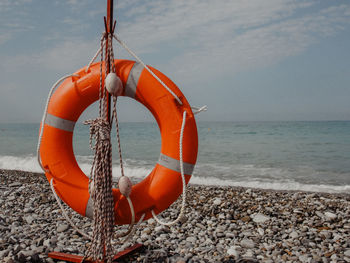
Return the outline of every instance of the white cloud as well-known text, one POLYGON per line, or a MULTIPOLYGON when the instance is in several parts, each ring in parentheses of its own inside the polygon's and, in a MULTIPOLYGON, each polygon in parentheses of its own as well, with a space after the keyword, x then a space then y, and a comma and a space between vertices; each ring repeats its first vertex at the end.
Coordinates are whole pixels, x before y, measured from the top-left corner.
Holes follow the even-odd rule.
POLYGON ((198 0, 178 1, 166 1, 154 0, 142 5, 137 5, 133 2, 122 7, 131 21, 126 23, 121 20, 120 35, 125 41, 140 54, 151 53, 156 54, 159 47, 166 45, 181 49, 180 53, 170 59, 165 67, 179 77, 185 77, 194 80, 201 76, 210 76, 210 74, 233 74, 237 71, 274 64, 287 57, 299 54, 323 38, 338 33, 350 24, 349 5, 338 5, 327 8, 319 7, 315 1, 290 1, 282 0, 260 1, 222 1, 218 2, 198 0))
MULTIPOLYGON (((267 1, 255 0, 248 1, 242 0, 229 1, 189 0, 185 1, 171 0, 150 0, 146 1, 130 0, 128 1, 116 1, 115 13, 118 20, 118 32, 121 37, 136 53, 145 58, 145 62, 161 69, 177 82, 188 86, 200 82, 204 83, 214 78, 218 79, 222 76, 231 77, 239 71, 273 65, 289 57, 300 54, 325 38, 338 34, 350 25, 350 4, 341 5, 336 2, 322 5, 317 1, 271 0, 267 1)), ((62 15, 59 21, 52 22, 55 30, 32 36, 39 40, 32 44, 36 49, 24 55, 20 50, 14 54, 7 54, 3 51, 0 67, 0 76, 2 80, 2 88, 9 87, 13 90, 28 92, 25 87, 28 81, 15 79, 16 71, 27 72, 39 76, 40 80, 32 80, 32 89, 43 90, 62 74, 72 73, 87 64, 98 48, 100 35, 95 33, 91 34, 91 28, 102 21, 105 10, 105 1, 101 4, 90 1, 83 2, 74 0, 68 0, 63 2, 57 0, 56 5, 61 9, 62 15), (36 82, 42 83, 42 87, 37 86, 36 82), (101 15, 100 19, 95 18, 101 15)), ((18 5, 24 4, 25 0, 18 1, 1 0, 0 5, 0 44, 11 41, 12 36, 31 30, 39 32, 41 29, 39 21, 27 16, 25 8, 20 16, 10 15, 11 21, 4 14, 17 9, 18 5)), ((193 85, 193 94, 200 89, 200 85, 193 85)), ((40 93, 40 98, 35 98, 36 103, 44 97, 40 93)), ((126 54, 118 50, 117 55, 126 54)), ((205 87, 207 91, 211 87, 205 87)), ((27 51, 23 46, 23 51, 27 51)))

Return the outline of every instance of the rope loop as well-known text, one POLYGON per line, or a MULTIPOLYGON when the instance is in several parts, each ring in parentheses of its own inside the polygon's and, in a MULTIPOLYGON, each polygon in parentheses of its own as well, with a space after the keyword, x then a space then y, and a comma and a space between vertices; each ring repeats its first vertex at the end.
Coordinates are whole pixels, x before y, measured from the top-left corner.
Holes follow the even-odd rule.
POLYGON ((72 77, 80 77, 79 75, 75 74, 71 74, 64 76, 57 81, 51 88, 45 105, 44 112, 41 123, 40 132, 37 147, 37 152, 36 150, 37 156, 37 160, 40 166, 45 173, 49 171, 48 170, 43 167, 40 155, 40 151, 42 138, 44 131, 47 114, 48 108, 48 106, 54 91, 58 87, 61 82, 68 78, 72 77))
POLYGON ((115 34, 113 36, 123 48, 127 50, 129 54, 131 54, 146 70, 162 85, 176 100, 180 105, 183 105, 182 101, 180 99, 165 83, 154 73, 153 72, 128 46, 115 34))
POLYGON ((182 194, 182 200, 180 212, 178 216, 174 221, 170 222, 165 222, 161 220, 158 218, 153 210, 151 210, 152 215, 156 222, 162 225, 169 226, 175 225, 178 222, 183 218, 185 212, 186 202, 186 184, 184 172, 183 161, 183 135, 186 122, 186 116, 187 112, 185 110, 183 113, 183 119, 180 133, 179 146, 180 163, 180 167, 182 182, 183 189, 182 194))

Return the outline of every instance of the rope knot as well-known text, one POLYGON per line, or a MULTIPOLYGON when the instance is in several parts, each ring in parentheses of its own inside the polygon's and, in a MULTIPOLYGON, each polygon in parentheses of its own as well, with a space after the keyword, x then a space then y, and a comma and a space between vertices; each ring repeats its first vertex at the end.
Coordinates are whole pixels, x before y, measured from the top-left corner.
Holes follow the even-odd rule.
POLYGON ((90 139, 91 141, 93 137, 94 139, 95 137, 96 143, 100 141, 109 141, 110 139, 111 126, 109 122, 103 118, 100 117, 95 119, 85 121, 84 124, 89 125, 90 125, 90 139))

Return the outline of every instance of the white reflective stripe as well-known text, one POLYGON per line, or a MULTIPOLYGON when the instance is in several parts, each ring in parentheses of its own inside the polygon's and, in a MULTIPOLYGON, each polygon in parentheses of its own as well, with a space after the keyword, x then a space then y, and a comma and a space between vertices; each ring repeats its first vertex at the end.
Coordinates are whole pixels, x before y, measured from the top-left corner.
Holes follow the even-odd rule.
POLYGON ((144 68, 140 63, 136 62, 135 62, 130 72, 126 83, 125 90, 125 96, 132 97, 130 98, 135 98, 136 91, 138 82, 141 74, 144 68))
MULTIPOLYGON (((180 173, 181 172, 180 167, 180 161, 176 159, 170 157, 161 153, 159 159, 158 164, 159 164, 167 168, 180 173)), ((195 165, 189 163, 183 162, 184 174, 188 175, 192 175, 193 170, 195 165)))
POLYGON ((73 121, 68 120, 52 115, 48 113, 46 117, 45 123, 50 126, 63 130, 71 132, 73 132, 75 124, 75 122, 73 121))
POLYGON ((92 197, 90 197, 87 203, 85 212, 85 216, 91 219, 93 219, 93 202, 91 198, 92 197))

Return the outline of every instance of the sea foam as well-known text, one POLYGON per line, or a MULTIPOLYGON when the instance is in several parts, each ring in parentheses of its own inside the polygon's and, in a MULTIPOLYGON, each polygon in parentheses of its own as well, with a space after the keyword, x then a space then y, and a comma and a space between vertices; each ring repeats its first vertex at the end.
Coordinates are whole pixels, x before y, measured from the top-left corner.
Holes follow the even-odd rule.
MULTIPOLYGON (((240 171, 240 175, 233 178, 229 178, 230 174, 232 175, 232 169, 225 168, 221 167, 221 173, 229 173, 225 176, 221 176, 220 178, 212 176, 203 176, 204 170, 206 170, 206 174, 208 174, 208 165, 199 165, 195 170, 190 182, 192 184, 242 187, 281 190, 308 191, 317 192, 340 193, 350 193, 350 185, 311 184, 307 183, 301 183, 294 180, 280 178, 276 181, 277 172, 282 173, 284 172, 280 170, 274 171, 270 169, 261 169, 260 171, 262 175, 267 172, 276 175, 269 178, 258 178, 259 171, 257 168, 250 165, 244 166, 240 165, 235 168, 240 171), (245 177, 243 170, 247 172, 245 177)), ((27 156, 0 156, 0 169, 17 170, 32 172, 42 172, 37 160, 36 156, 31 155, 27 156)), ((146 177, 152 170, 154 166, 145 162, 126 159, 124 163, 124 171, 126 175, 134 179, 134 181, 139 181, 146 177)), ((93 159, 92 156, 77 156, 77 162, 84 173, 89 176, 93 159)), ((113 180, 117 181, 121 174, 120 170, 119 161, 114 160, 113 163, 113 180)), ((213 165, 212 170, 213 174, 215 174, 216 165, 213 165)))

